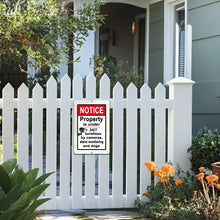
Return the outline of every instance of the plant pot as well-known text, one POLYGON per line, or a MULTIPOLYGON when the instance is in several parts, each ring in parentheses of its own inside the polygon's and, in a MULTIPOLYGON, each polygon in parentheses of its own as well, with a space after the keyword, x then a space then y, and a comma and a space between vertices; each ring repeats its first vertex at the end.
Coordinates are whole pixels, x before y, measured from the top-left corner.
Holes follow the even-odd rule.
POLYGON ((212 168, 212 173, 217 175, 219 177, 218 182, 220 185, 220 162, 215 162, 217 163, 213 163, 211 164, 212 168))

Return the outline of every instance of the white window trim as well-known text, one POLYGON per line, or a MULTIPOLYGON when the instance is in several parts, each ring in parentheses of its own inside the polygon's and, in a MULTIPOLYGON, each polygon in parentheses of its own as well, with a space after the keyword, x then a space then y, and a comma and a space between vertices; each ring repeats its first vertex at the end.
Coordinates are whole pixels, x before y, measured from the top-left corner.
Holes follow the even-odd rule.
MULTIPOLYGON (((145 13, 135 16, 136 30, 135 29, 134 42, 134 62, 133 60, 134 64, 134 69, 137 74, 138 71, 138 54, 139 50, 138 52, 139 48, 138 49, 139 41, 139 21, 140 19, 145 18, 145 25, 146 23, 146 13, 145 13)), ((147 34, 145 29, 145 35, 147 34)))
POLYGON ((175 68, 176 56, 174 60, 174 56, 175 38, 176 37, 174 21, 175 21, 175 7, 180 4, 185 3, 186 12, 185 17, 186 32, 185 37, 185 75, 187 78, 191 78, 191 35, 192 33, 191 28, 187 23, 187 0, 164 0, 164 85, 176 75, 175 70, 175 68))
POLYGON ((145 58, 144 75, 144 81, 147 85, 149 82, 149 35, 150 37, 149 33, 150 17, 150 4, 148 0, 146 8, 146 20, 145 24, 146 22, 145 35, 145 58))

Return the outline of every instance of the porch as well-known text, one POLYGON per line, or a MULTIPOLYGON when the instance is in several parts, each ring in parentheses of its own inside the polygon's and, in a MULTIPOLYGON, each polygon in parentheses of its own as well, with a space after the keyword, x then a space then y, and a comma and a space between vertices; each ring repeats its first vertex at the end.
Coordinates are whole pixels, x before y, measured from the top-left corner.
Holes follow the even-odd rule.
MULTIPOLYGON (((64 74, 68 73, 71 78, 77 74, 84 78, 89 73, 94 71, 93 67, 92 56, 97 55, 115 58, 119 62, 126 62, 125 71, 129 71, 132 67, 135 74, 143 74, 144 80, 152 89, 160 82, 166 83, 173 78, 179 76, 191 79, 192 41, 192 31, 190 26, 187 21, 187 0, 165 0, 161 1, 157 0, 141 0, 137 1, 131 0, 108 0, 106 5, 102 6, 102 13, 106 15, 105 23, 95 32, 91 32, 87 38, 85 43, 79 52, 74 54, 74 58, 80 57, 81 62, 74 63, 72 67, 65 65, 60 65, 61 74, 61 78, 64 74)), ((76 9, 82 5, 82 0, 75 1, 68 1, 66 6, 73 7, 76 9)))

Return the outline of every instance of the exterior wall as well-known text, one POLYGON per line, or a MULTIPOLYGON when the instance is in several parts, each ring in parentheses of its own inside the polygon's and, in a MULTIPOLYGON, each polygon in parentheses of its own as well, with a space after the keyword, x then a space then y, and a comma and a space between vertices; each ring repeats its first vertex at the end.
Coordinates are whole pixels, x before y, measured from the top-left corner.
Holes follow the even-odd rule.
POLYGON ((163 2, 159 2, 150 6, 150 25, 149 32, 150 36, 149 41, 149 85, 152 89, 153 88, 159 83, 157 82, 163 82, 163 73, 164 43, 164 6, 163 2))
POLYGON ((216 128, 220 129, 220 98, 216 98, 220 96, 220 58, 219 54, 220 50, 220 28, 219 24, 220 18, 220 2, 216 0, 202 0, 198 1, 192 0, 188 0, 188 23, 192 25, 193 42, 192 45, 192 78, 196 83, 193 88, 193 133, 195 134, 201 127, 206 126, 212 129, 216 128))

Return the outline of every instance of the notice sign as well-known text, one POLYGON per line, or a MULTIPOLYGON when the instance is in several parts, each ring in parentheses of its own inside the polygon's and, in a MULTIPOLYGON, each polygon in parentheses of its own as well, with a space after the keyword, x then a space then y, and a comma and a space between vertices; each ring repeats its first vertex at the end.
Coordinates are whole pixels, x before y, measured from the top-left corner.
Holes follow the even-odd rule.
POLYGON ((87 101, 75 101, 74 104, 74 154, 109 154, 109 101, 91 101, 85 100, 87 101))

